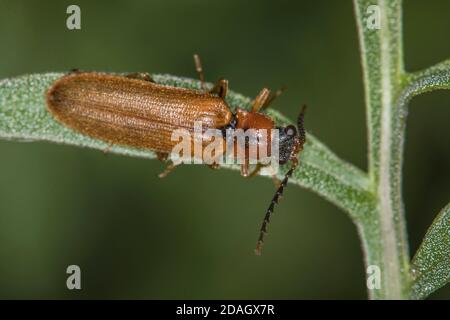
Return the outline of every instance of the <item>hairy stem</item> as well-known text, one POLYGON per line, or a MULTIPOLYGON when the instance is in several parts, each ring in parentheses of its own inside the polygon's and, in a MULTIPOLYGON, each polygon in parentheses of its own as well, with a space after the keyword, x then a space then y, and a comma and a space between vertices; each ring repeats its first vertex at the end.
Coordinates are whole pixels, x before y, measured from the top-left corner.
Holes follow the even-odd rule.
POLYGON ((409 256, 401 191, 401 174, 406 113, 404 107, 399 102, 403 85, 404 76, 402 55, 401 18, 401 1, 390 1, 380 0, 376 2, 380 15, 380 29, 369 29, 366 22, 367 8, 375 2, 364 0, 354 0, 359 32, 365 88, 368 125, 369 165, 369 175, 373 191, 377 200, 377 206, 370 216, 361 221, 358 228, 363 239, 363 246, 366 258, 366 265, 376 265, 381 269, 381 289, 368 291, 371 298, 392 299, 406 298, 409 284, 409 256))

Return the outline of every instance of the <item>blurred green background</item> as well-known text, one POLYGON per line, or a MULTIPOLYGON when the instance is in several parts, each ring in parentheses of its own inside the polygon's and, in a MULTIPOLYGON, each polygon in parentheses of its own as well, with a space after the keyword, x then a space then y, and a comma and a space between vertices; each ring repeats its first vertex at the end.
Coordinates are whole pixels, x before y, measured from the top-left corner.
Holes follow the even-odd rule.
MULTIPOLYGON (((365 275, 360 247, 355 227, 343 212, 311 192, 292 186, 287 191, 273 219, 263 257, 253 256, 253 250, 264 211, 274 191, 272 181, 259 177, 247 180, 235 172, 198 166, 183 166, 161 181, 156 175, 165 167, 159 162, 104 154, 98 151, 41 143, 21 143, 0 141, 0 298, 150 298, 237 299, 366 298, 365 275), (80 265, 82 272, 82 291, 66 290, 66 267, 72 264, 80 265)), ((121 72, 145 71, 197 78, 191 54, 197 52, 201 55, 207 80, 227 77, 233 90, 252 97, 265 85, 275 88, 286 85, 288 90, 273 106, 293 118, 303 103, 309 104, 306 127, 342 157, 366 170, 366 139, 363 89, 356 31, 351 1, 185 1, 29 1, 8 1, 0 0, 0 78, 32 73, 79 69, 121 72), (66 28, 66 6, 75 3, 81 7, 82 30, 72 32, 66 28)), ((450 157, 450 92, 435 92, 414 99, 410 105, 406 143, 404 192, 411 248, 414 253, 433 218, 449 199, 450 157)), ((404 1, 404 41, 406 69, 419 70, 449 57, 450 43, 448 38, 450 2, 445 0, 404 1)), ((450 299, 449 289, 442 289, 433 298, 450 299)))

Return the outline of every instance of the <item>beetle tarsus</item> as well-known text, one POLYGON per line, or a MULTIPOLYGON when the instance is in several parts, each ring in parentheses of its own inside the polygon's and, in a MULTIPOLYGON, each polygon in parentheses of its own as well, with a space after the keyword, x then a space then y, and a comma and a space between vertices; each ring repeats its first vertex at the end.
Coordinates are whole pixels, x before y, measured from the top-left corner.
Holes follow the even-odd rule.
POLYGON ((164 170, 164 171, 159 174, 158 177, 161 178, 165 178, 169 173, 173 171, 173 170, 177 165, 173 163, 170 163, 164 170))
POLYGON ((255 255, 260 256, 261 256, 263 243, 262 241, 258 241, 257 244, 257 245, 254 251, 255 253, 255 255))

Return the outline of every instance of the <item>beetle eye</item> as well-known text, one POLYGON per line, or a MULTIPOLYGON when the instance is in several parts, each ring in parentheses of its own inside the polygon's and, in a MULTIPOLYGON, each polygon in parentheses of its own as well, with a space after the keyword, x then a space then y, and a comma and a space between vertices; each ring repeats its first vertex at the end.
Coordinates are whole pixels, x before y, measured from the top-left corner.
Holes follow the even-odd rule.
POLYGON ((285 130, 286 134, 286 135, 291 136, 295 136, 296 134, 296 128, 294 126, 290 125, 288 126, 287 126, 285 130))

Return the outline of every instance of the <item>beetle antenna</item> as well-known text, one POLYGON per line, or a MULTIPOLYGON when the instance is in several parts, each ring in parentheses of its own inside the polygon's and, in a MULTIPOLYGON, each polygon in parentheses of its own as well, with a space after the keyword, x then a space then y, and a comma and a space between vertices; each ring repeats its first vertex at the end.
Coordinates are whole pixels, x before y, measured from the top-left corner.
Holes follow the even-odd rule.
POLYGON ((300 113, 297 119, 298 137, 299 135, 300 143, 301 148, 306 139, 306 135, 304 127, 304 117, 307 106, 305 105, 303 105, 300 113))
POLYGON ((270 204, 267 210, 262 224, 260 229, 260 233, 255 251, 255 255, 261 255, 262 245, 263 247, 265 235, 267 234, 267 227, 270 221, 271 214, 272 214, 275 206, 278 202, 281 195, 282 196, 284 189, 286 186, 290 177, 291 177, 298 164, 297 158, 294 159, 296 160, 292 162, 292 166, 286 174, 272 199, 270 204))
POLYGON ((267 210, 260 230, 260 234, 257 243, 255 251, 255 255, 261 255, 262 245, 263 247, 265 235, 267 234, 267 227, 270 221, 271 214, 273 213, 275 205, 278 203, 279 199, 283 193, 284 189, 287 185, 289 179, 292 175, 298 165, 298 160, 297 156, 299 152, 303 149, 303 145, 306 139, 306 133, 304 127, 304 116, 306 109, 306 105, 303 106, 297 120, 298 131, 298 135, 296 138, 295 144, 290 157, 290 160, 292 164, 291 168, 289 169, 272 199, 270 204, 267 210))

